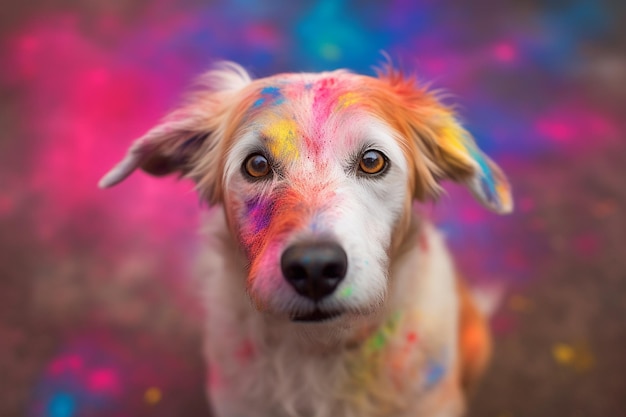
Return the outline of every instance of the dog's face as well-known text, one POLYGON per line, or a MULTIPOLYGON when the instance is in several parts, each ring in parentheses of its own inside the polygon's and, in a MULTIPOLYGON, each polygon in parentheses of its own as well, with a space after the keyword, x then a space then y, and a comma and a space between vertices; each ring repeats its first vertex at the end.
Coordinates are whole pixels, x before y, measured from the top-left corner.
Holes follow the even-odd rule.
POLYGON ((259 308, 302 320, 323 318, 347 310, 370 310, 381 303, 385 292, 388 253, 393 231, 402 216, 409 194, 407 161, 391 127, 363 105, 364 99, 355 94, 355 80, 348 74, 278 76, 265 80, 251 92, 252 102, 235 134, 225 157, 223 202, 230 224, 250 261, 248 291, 259 308))
POLYGON ((414 199, 423 199, 437 195, 438 181, 446 178, 465 182, 480 201, 495 211, 505 212, 511 209, 508 185, 498 167, 480 152, 467 132, 460 127, 451 113, 430 94, 393 72, 377 79, 341 71, 318 74, 288 74, 252 81, 242 69, 231 63, 204 78, 209 88, 197 92, 188 105, 136 142, 126 158, 103 179, 101 186, 108 186, 120 181, 138 167, 157 175, 178 171, 195 180, 201 193, 211 202, 223 204, 230 229, 249 261, 247 291, 259 310, 299 321, 321 321, 344 313, 369 314, 382 305, 388 284, 387 272, 394 247, 404 236, 414 199))

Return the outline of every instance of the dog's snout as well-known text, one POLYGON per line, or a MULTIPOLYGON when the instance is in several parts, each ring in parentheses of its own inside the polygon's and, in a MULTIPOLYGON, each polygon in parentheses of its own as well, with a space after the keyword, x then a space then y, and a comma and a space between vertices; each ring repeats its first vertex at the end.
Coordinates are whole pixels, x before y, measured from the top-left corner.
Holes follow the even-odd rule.
POLYGON ((285 278, 299 294, 315 301, 319 300, 331 294, 346 275, 348 264, 346 252, 338 244, 331 242, 313 242, 309 243, 301 243, 293 245, 286 250, 281 257, 281 268, 285 278))

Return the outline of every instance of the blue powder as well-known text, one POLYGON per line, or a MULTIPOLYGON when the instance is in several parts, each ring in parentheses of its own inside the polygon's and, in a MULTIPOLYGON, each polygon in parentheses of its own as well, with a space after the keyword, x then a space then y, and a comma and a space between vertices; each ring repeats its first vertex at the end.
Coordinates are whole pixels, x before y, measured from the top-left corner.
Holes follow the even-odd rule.
POLYGON ((66 393, 58 393, 54 396, 53 396, 48 405, 48 417, 74 417, 76 410, 76 403, 73 397, 66 393))
POLYGON ((443 378, 445 374, 445 368, 443 364, 435 362, 430 362, 427 369, 426 373, 425 384, 425 388, 429 389, 436 385, 443 378))

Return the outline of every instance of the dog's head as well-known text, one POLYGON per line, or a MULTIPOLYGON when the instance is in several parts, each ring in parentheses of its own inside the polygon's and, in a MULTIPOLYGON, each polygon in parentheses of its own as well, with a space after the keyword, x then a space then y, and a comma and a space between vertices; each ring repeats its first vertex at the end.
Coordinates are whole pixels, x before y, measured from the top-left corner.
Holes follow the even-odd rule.
POLYGON ((453 113, 432 94, 391 69, 375 78, 342 71, 317 74, 284 74, 252 81, 243 69, 229 62, 201 78, 201 85, 186 104, 133 144, 127 156, 101 180, 101 187, 113 186, 138 168, 155 175, 178 173, 194 180, 202 196, 212 204, 223 204, 230 229, 249 260, 247 289, 258 310, 306 321, 319 321, 344 312, 367 314, 382 305, 388 284, 387 272, 393 247, 402 240, 410 216, 413 199, 423 200, 437 196, 440 180, 449 179, 466 184, 479 201, 492 210, 503 213, 513 209, 508 184, 500 169, 478 149, 470 135, 456 121, 453 113))

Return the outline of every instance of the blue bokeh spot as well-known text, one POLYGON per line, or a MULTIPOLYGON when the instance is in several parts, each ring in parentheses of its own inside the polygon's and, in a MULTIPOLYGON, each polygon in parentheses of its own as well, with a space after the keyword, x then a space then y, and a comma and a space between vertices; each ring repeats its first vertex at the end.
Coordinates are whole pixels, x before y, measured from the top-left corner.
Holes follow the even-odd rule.
POLYGON ((48 417, 71 417, 75 416, 76 408, 76 402, 74 398, 69 394, 65 393, 58 393, 52 397, 48 405, 48 417))

